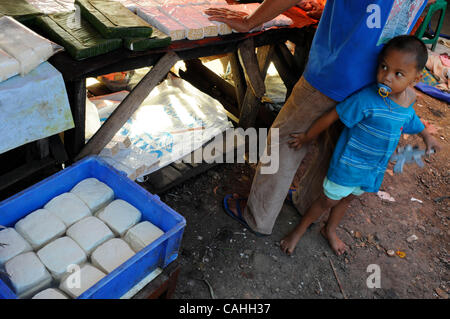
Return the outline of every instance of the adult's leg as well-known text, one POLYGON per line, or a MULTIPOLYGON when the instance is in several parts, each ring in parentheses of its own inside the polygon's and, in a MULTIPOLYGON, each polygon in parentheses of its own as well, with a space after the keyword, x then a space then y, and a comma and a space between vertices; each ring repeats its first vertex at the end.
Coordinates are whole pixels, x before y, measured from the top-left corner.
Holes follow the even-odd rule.
POLYGON ((271 234, 275 222, 282 207, 283 203, 295 174, 307 151, 307 147, 303 147, 299 150, 290 149, 287 142, 292 138, 288 135, 294 132, 305 132, 316 119, 336 105, 335 101, 329 98, 314 88, 313 88, 302 76, 295 86, 292 93, 275 120, 270 130, 278 127, 279 137, 278 145, 271 142, 270 136, 270 132, 267 141, 266 150, 270 151, 272 149, 279 152, 279 168, 274 174, 263 174, 260 169, 265 166, 271 167, 271 163, 258 163, 247 203, 243 215, 244 218, 251 228, 256 231, 265 234, 271 234))

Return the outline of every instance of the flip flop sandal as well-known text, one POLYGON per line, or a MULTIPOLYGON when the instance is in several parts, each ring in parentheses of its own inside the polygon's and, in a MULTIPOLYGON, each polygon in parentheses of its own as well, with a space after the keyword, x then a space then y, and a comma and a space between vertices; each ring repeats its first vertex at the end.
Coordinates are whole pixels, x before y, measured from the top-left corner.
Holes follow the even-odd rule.
POLYGON ((240 207, 240 201, 243 200, 247 200, 247 198, 239 198, 235 199, 237 205, 236 206, 238 215, 236 215, 229 209, 228 204, 228 199, 232 198, 234 196, 231 194, 229 194, 224 197, 223 204, 226 214, 243 225, 244 226, 257 236, 260 237, 269 236, 268 234, 264 234, 254 231, 247 223, 243 217, 242 214, 240 207))

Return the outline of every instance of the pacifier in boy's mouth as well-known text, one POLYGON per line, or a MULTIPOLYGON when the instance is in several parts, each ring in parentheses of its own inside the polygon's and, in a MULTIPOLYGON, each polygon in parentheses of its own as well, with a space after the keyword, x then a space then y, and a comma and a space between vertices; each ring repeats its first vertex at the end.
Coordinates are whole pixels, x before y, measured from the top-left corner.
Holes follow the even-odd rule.
POLYGON ((377 83, 379 89, 378 90, 379 95, 385 98, 392 92, 392 89, 389 87, 381 83, 377 83))

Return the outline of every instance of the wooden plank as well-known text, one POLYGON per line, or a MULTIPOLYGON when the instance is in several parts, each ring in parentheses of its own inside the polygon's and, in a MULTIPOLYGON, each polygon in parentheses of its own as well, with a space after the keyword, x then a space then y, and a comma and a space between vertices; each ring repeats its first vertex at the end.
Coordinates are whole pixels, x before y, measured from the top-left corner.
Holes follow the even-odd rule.
POLYGON ((302 37, 300 37, 294 41, 294 39, 292 40, 296 46, 294 54, 294 59, 298 68, 299 76, 303 74, 305 68, 308 60, 309 54, 310 49, 315 32, 310 30, 306 30, 302 33, 302 37))
POLYGON ((68 160, 68 156, 66 152, 63 144, 59 135, 57 134, 50 137, 49 140, 50 151, 55 160, 58 164, 63 163, 68 160))
MULTIPOLYGON (((245 129, 254 126, 261 104, 260 98, 254 95, 253 91, 251 89, 247 88, 242 107, 239 119, 239 126, 245 129)), ((258 48, 257 58, 258 60, 258 65, 260 74, 265 78, 270 61, 273 54, 274 47, 271 45, 258 48)))
POLYGON ((296 60, 295 60, 293 55, 286 45, 286 42, 282 42, 284 43, 279 43, 276 47, 278 54, 284 58, 284 60, 287 64, 291 70, 291 71, 296 77, 300 78, 299 65, 296 60))
POLYGON ((159 60, 157 64, 148 72, 138 84, 133 91, 132 90, 96 133, 76 157, 76 161, 88 155, 97 154, 101 151, 117 132, 126 122, 142 103, 144 100, 157 84, 165 77, 172 67, 179 59, 177 55, 173 52, 169 52, 159 60))
POLYGON ((79 61, 73 60, 67 52, 61 52, 50 58, 49 62, 59 70, 63 75, 65 81, 73 81, 82 79, 90 76, 94 77, 113 72, 125 71, 153 65, 168 51, 175 51, 182 60, 208 56, 217 55, 236 51, 238 46, 241 41, 249 37, 254 37, 256 47, 290 39, 294 42, 295 38, 299 37, 299 33, 305 32, 306 28, 299 29, 293 28, 270 29, 262 33, 250 34, 237 33, 232 34, 208 41, 177 41, 167 48, 139 52, 120 49, 114 51, 103 55, 79 61))
POLYGON ((245 77, 248 85, 251 89, 256 97, 261 98, 264 96, 265 92, 264 78, 261 74, 259 66, 257 57, 255 53, 255 49, 253 37, 243 41, 239 47, 238 52, 241 62, 243 66, 245 77))
POLYGON ((173 167, 169 165, 149 175, 148 174, 148 178, 147 183, 150 183, 155 190, 159 190, 163 189, 167 186, 172 184, 177 180, 183 177, 183 174, 182 174, 177 170, 173 167))
POLYGON ((203 65, 203 63, 198 59, 193 59, 184 62, 188 71, 190 70, 196 73, 198 77, 200 77, 209 82, 211 86, 215 88, 221 92, 233 102, 235 106, 237 103, 236 93, 233 86, 228 82, 207 67, 203 65))
POLYGON ((272 60, 278 73, 284 84, 287 90, 287 96, 289 96, 294 86, 298 80, 298 78, 295 73, 295 68, 291 67, 287 61, 285 60, 283 55, 279 48, 279 46, 275 46, 274 53, 272 57, 272 60))
POLYGON ((240 63, 239 58, 237 52, 229 53, 229 58, 231 70, 232 79, 233 79, 237 102, 238 102, 238 106, 239 112, 242 108, 242 105, 245 94, 247 88, 247 84, 246 84, 244 72, 240 63))
POLYGON ((227 82, 206 67, 197 59, 194 60, 190 60, 186 64, 186 71, 180 70, 179 75, 181 78, 187 81, 201 91, 218 100, 225 108, 225 109, 236 117, 240 116, 237 106, 236 94, 232 85, 227 82))
POLYGON ((182 173, 180 172, 172 166, 167 166, 149 175, 144 185, 142 185, 151 192, 155 194, 161 194, 174 187, 177 186, 187 180, 204 172, 217 165, 217 163, 198 163, 193 167, 186 171, 182 173))
POLYGON ((187 171, 192 167, 190 166, 189 166, 185 163, 184 163, 180 160, 173 162, 170 166, 174 167, 177 170, 182 173, 183 173, 187 171))

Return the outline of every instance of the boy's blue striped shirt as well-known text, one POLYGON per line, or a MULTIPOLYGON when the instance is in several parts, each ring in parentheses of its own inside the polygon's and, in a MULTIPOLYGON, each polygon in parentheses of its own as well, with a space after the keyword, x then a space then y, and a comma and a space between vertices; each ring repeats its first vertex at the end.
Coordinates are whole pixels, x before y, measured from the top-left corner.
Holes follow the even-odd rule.
POLYGON ((418 134, 425 128, 412 107, 414 103, 408 107, 403 107, 388 98, 384 100, 378 93, 377 85, 371 85, 356 93, 337 105, 336 110, 341 120, 345 125, 337 144, 331 161, 327 176, 332 182, 345 186, 359 186, 366 192, 376 192, 381 185, 388 162, 396 148, 402 133, 411 134, 418 134))

